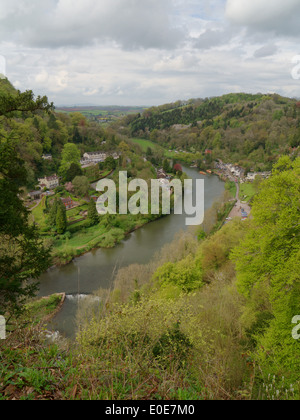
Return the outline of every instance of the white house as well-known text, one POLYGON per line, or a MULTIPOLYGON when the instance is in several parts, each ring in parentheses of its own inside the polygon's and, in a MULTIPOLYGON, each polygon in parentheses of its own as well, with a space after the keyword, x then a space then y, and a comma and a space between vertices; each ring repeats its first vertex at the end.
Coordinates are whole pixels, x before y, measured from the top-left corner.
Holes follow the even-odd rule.
POLYGON ((106 153, 100 152, 88 152, 83 155, 83 158, 90 161, 91 162, 97 163, 104 162, 106 159, 108 155, 106 153))
POLYGON ((59 185, 59 179, 57 175, 53 175, 53 176, 42 178, 38 180, 41 189, 46 188, 49 190, 52 190, 58 187, 59 185))

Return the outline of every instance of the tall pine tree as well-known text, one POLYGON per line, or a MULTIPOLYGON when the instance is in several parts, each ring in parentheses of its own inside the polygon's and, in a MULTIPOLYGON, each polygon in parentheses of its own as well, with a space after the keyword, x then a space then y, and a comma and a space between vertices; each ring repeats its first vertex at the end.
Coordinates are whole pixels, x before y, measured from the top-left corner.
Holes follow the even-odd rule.
POLYGON ((91 225, 95 225, 99 223, 99 214, 98 214, 95 201, 92 198, 88 205, 88 217, 91 223, 91 225))

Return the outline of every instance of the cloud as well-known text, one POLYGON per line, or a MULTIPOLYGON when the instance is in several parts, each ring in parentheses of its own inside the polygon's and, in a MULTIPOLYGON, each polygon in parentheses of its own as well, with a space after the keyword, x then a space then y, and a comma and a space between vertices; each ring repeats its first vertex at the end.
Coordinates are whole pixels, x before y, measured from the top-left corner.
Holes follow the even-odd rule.
POLYGON ((2 0, 0 8, 0 33, 3 40, 13 40, 26 46, 55 48, 65 46, 83 46, 112 41, 127 49, 141 48, 174 48, 181 42, 183 34, 181 30, 172 26, 169 12, 173 9, 172 0, 150 0, 146 2, 138 0, 47 0, 2 0))
POLYGON ((220 29, 211 29, 209 28, 197 38, 195 38, 194 43, 194 48, 205 49, 203 50, 208 49, 219 46, 224 45, 229 43, 235 34, 234 33, 230 28, 220 29))
POLYGON ((177 100, 218 95, 231 92, 260 92, 276 91, 287 96, 300 95, 300 83, 291 77, 292 64, 290 59, 299 53, 298 30, 299 0, 271 0, 74 0, 0 0, 0 54, 6 58, 7 76, 21 90, 32 89, 36 95, 46 95, 57 105, 89 104, 94 105, 157 105, 177 100))
POLYGON ((254 52, 254 57, 257 58, 263 58, 272 56, 278 52, 278 48, 276 45, 272 44, 273 45, 267 45, 260 48, 254 52))
POLYGON ((300 13, 300 4, 299 0, 245 0, 227 0, 226 7, 226 16, 230 22, 264 32, 272 32, 278 35, 293 36, 298 36, 300 33, 299 19, 300 13))

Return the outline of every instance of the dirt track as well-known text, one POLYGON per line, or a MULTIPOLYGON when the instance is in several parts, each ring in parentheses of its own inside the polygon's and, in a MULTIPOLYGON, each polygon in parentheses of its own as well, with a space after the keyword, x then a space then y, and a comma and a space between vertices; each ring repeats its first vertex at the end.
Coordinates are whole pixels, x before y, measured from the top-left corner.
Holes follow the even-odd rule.
POLYGON ((248 215, 249 216, 251 211, 251 207, 247 204, 244 204, 240 201, 239 196, 239 184, 237 184, 237 192, 236 199, 237 201, 234 207, 229 215, 229 218, 233 218, 232 219, 236 217, 242 218, 242 209, 244 209, 244 210, 248 215))

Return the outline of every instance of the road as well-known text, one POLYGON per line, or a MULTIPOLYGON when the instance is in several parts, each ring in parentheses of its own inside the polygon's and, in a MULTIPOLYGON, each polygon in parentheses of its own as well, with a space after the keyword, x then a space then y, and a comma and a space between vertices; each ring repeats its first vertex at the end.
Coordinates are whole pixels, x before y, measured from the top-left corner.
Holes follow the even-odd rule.
POLYGON ((239 198, 239 196, 240 188, 239 183, 236 183, 237 188, 236 199, 237 200, 235 205, 228 217, 234 219, 232 218, 238 217, 242 219, 242 210, 243 208, 248 215, 249 216, 251 211, 251 207, 247 204, 242 203, 239 198))

